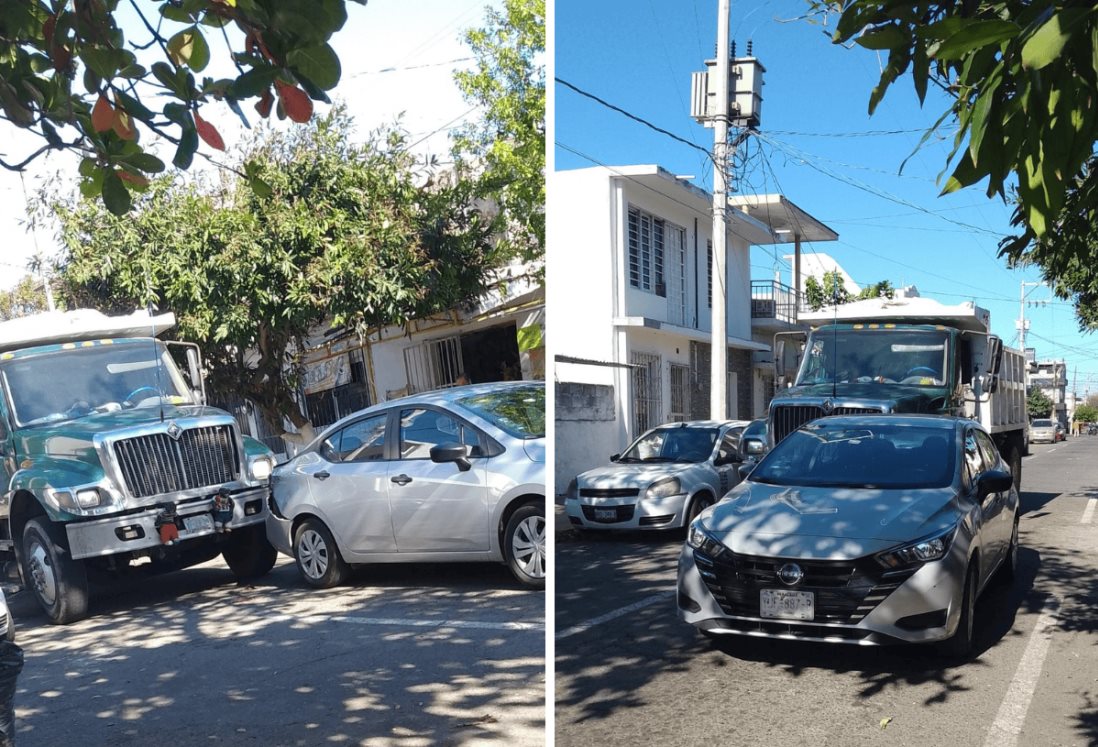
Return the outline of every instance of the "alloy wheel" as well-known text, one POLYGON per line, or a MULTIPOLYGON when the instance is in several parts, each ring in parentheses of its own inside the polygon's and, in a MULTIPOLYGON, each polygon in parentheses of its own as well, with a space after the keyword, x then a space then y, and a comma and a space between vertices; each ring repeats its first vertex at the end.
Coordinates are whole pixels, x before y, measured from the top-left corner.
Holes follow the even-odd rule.
POLYGON ((545 578, 545 531, 546 523, 544 517, 536 516, 529 516, 516 526, 512 539, 512 548, 513 556, 519 568, 527 575, 533 578, 545 578))
POLYGON ((56 602, 57 594, 57 582, 47 549, 37 539, 32 542, 28 556, 31 580, 36 593, 45 605, 51 606, 56 602))
POLYGON ((320 579, 327 570, 329 565, 329 550, 323 537, 316 531, 310 528, 302 533, 298 542, 298 558, 304 573, 313 579, 320 579))

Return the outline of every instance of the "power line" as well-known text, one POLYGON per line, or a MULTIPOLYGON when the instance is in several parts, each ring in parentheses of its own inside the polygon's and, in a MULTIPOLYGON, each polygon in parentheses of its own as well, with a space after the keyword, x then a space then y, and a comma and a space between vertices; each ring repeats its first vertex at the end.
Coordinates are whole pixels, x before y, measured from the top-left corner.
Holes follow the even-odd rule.
POLYGON ((399 67, 388 67, 376 70, 358 72, 348 77, 355 78, 368 75, 374 75, 415 70, 451 65, 462 62, 475 60, 477 58, 471 56, 467 56, 444 61, 399 67))
POLYGON ((698 151, 705 153, 707 158, 711 158, 709 150, 656 125, 615 105, 570 83, 556 76, 555 81, 569 89, 610 109, 657 132, 698 151))

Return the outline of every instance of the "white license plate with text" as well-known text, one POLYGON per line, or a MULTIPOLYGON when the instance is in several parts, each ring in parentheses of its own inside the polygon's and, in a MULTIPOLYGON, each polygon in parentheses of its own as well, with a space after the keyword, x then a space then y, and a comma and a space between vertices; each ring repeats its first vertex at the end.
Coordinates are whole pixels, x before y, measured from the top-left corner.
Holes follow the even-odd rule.
POLYGON ((214 530, 213 518, 210 514, 205 513, 183 517, 183 535, 194 535, 208 533, 214 530))
POLYGON ((805 620, 810 621, 814 619, 814 594, 810 592, 778 589, 761 589, 760 594, 760 614, 761 618, 780 619, 805 620))

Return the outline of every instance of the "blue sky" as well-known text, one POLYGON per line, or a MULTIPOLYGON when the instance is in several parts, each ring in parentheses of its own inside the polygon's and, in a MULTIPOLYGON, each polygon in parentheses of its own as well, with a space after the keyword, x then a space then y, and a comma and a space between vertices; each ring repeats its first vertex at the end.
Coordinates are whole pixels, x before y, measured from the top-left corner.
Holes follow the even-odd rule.
MULTIPOLYGON (((992 312, 993 331, 1015 347, 1021 282, 1040 280, 1038 269, 1011 270, 996 256, 999 239, 1010 232, 1011 206, 985 195, 986 184, 941 198, 937 177, 952 146, 952 129, 918 149, 898 176, 899 165, 914 152, 924 132, 948 106, 944 98, 931 94, 921 110, 908 77, 896 82, 872 118, 867 113, 868 98, 879 77, 881 61, 873 51, 832 45, 821 25, 798 19, 808 7, 804 0, 732 2, 731 33, 741 56, 751 39, 754 53, 766 68, 761 131, 765 139, 751 141, 736 166, 738 192, 781 193, 840 233, 838 241, 803 246, 804 250, 830 253, 862 285, 886 279, 897 285, 915 284, 922 294, 950 304, 972 299, 992 312)), ((712 133, 689 117, 690 74, 715 52, 717 0, 556 0, 554 75, 705 149, 712 147, 712 133)), ((704 154, 564 88, 556 86, 552 156, 556 169, 655 162, 709 190, 713 176, 704 154)), ((1053 300, 1050 304, 1025 308, 1031 324, 1026 342, 1042 358, 1065 358, 1079 394, 1098 393, 1098 339, 1079 333, 1071 305, 1054 298, 1043 288, 1026 288, 1030 301, 1053 300)), ((788 265, 781 258, 793 248, 752 249, 752 277, 770 280, 778 269, 789 283, 788 265)))

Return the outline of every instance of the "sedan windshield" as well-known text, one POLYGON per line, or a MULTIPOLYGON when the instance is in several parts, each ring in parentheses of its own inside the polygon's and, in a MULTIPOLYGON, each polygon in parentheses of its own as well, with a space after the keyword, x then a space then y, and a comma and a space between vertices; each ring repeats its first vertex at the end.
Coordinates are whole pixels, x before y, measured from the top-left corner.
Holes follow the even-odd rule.
POLYGON ((675 426, 655 429, 646 433, 634 442, 619 458, 618 462, 704 462, 712 453, 719 432, 717 428, 687 428, 675 426))
POLYGON ((543 385, 537 384, 526 386, 517 386, 463 398, 457 401, 461 406, 475 413, 510 435, 519 438, 543 438, 545 434, 545 391, 543 385))
POLYGON ((751 481, 778 485, 853 488, 941 488, 952 484, 957 457, 952 428, 904 424, 863 427, 830 424, 823 420, 804 427, 780 442, 750 475, 751 481))
POLYGON ((132 408, 158 406, 163 402, 174 404, 191 404, 193 399, 163 342, 148 340, 76 347, 4 362, 0 368, 10 394, 16 421, 21 427, 74 419, 97 412, 107 412, 132 408))
POLYGON ((1053 424, 1051 420, 1033 420, 1032 423, 1032 427, 1039 428, 1052 428, 1053 424))

